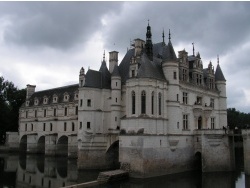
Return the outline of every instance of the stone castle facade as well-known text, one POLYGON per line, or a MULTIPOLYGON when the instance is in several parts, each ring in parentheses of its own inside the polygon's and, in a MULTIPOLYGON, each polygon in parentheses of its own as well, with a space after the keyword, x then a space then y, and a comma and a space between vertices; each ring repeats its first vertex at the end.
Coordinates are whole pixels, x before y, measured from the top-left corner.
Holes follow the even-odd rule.
POLYGON ((179 51, 177 57, 173 47, 170 32, 167 44, 163 35, 163 42, 153 44, 151 28, 148 24, 146 34, 146 41, 137 38, 120 63, 118 63, 118 51, 109 52, 109 69, 104 55, 99 71, 89 69, 85 74, 85 68, 81 68, 79 76, 79 84, 35 92, 35 86, 27 85, 27 97, 26 102, 20 109, 19 139, 21 148, 27 152, 42 152, 47 155, 66 154, 70 157, 78 157, 78 168, 94 168, 107 167, 119 161, 112 160, 119 157, 120 167, 129 169, 133 177, 147 177, 184 171, 193 169, 198 156, 202 155, 202 163, 204 171, 211 171, 219 166, 223 171, 232 169, 232 163, 231 150, 226 148, 231 142, 229 138, 224 136, 223 127, 227 127, 227 108, 226 81, 218 61, 216 71, 210 61, 205 69, 199 53, 189 55, 185 50, 179 51), (218 166, 212 165, 217 160, 212 154, 229 156, 221 159, 218 166))

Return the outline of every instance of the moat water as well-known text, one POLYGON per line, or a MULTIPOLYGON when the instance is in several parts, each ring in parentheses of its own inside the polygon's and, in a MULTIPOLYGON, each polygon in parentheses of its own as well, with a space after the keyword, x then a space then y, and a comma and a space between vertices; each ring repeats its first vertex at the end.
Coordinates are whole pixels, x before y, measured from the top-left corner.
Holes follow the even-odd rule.
MULTIPOLYGON (((43 155, 24 155, 6 154, 0 153, 0 188, 24 188, 28 187, 37 188, 55 188, 96 180, 101 170, 77 170, 77 160, 69 160, 66 158, 44 157, 43 155)), ((145 179, 140 180, 136 179, 133 179, 102 185, 95 186, 99 188, 131 188, 157 188, 161 187, 176 188, 250 188, 250 176, 245 175, 244 172, 243 154, 242 150, 238 149, 237 148, 235 157, 236 161, 236 170, 232 172, 203 173, 199 171, 188 172, 177 174, 145 179)))

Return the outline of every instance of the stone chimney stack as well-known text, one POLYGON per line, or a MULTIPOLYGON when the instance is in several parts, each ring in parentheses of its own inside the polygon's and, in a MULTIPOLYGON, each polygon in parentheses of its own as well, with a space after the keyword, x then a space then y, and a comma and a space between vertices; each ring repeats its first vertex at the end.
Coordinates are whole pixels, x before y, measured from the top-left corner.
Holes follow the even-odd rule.
POLYGON ((114 51, 110 52, 109 53, 109 72, 112 74, 113 71, 116 64, 118 67, 118 53, 120 52, 114 51))
POLYGON ((26 99, 29 99, 34 92, 35 94, 35 91, 36 85, 29 85, 28 83, 26 90, 26 99))
POLYGON ((83 87, 85 84, 85 70, 83 67, 80 69, 79 78, 79 87, 83 87))
POLYGON ((135 54, 134 53, 135 57, 138 56, 140 56, 144 47, 145 47, 145 41, 144 41, 140 39, 136 39, 134 40, 135 54))

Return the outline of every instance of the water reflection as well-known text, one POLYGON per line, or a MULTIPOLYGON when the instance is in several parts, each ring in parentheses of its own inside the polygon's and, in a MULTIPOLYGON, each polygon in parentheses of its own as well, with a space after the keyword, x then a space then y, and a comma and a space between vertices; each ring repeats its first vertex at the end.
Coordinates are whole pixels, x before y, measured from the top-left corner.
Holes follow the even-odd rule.
MULTIPOLYGON (((0 154, 0 187, 34 187, 55 188, 90 181, 96 180, 99 172, 91 170, 77 170, 77 161, 72 159, 70 160, 66 158, 45 157, 42 155, 19 155, 0 154)), ((250 187, 250 176, 247 176, 242 172, 243 168, 243 160, 236 156, 237 167, 235 172, 206 173, 194 172, 189 172, 178 174, 159 177, 140 180, 136 179, 130 179, 126 181, 104 185, 100 185, 97 187, 107 187, 122 188, 126 187, 137 188, 166 187, 171 188, 220 188, 246 188, 250 187)))

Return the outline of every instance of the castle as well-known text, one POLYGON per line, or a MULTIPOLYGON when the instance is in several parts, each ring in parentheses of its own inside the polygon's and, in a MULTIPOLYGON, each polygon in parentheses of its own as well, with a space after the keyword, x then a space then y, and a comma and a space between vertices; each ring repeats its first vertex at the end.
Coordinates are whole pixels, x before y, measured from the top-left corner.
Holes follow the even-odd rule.
POLYGON ((78 84, 36 92, 34 85, 27 85, 27 96, 25 104, 20 108, 19 137, 20 148, 28 153, 45 153, 45 155, 66 155, 78 158, 78 168, 106 168, 119 162, 121 168, 129 170, 132 177, 149 177, 185 171, 194 169, 197 161, 202 161, 202 171, 228 171, 234 168, 231 144, 232 140, 226 136, 222 128, 227 126, 227 109, 226 80, 220 67, 219 60, 215 71, 210 61, 205 69, 199 53, 190 55, 185 50, 179 51, 177 57, 171 41, 170 31, 167 43, 163 33, 161 42, 153 44, 151 28, 148 23, 146 34, 146 41, 139 39, 135 39, 131 47, 118 65, 118 51, 109 52, 109 69, 104 55, 99 71, 89 69, 86 73, 84 68, 80 68, 79 80, 78 84))

